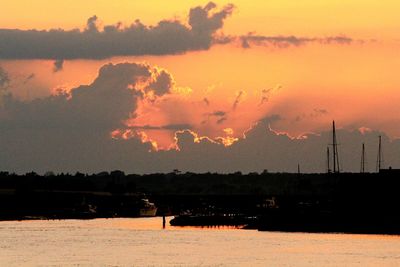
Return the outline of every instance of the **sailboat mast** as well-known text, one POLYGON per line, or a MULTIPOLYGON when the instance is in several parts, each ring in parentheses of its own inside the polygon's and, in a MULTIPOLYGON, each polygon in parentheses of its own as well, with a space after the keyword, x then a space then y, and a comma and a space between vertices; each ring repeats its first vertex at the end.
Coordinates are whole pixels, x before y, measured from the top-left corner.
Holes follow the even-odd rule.
POLYGON ((329 145, 327 148, 327 173, 330 173, 331 172, 330 165, 330 154, 329 145))
POLYGON ((376 171, 379 172, 381 170, 382 166, 382 151, 381 134, 379 137, 378 155, 377 160, 377 164, 376 171))
POLYGON ((335 125, 335 121, 333 121, 332 133, 333 143, 332 142, 333 150, 333 171, 334 173, 338 173, 340 172, 339 159, 337 145, 336 132, 335 125))
POLYGON ((365 145, 363 142, 362 147, 362 151, 361 162, 361 166, 360 171, 361 173, 365 173, 365 145))
POLYGON ((333 140, 332 139, 333 153, 333 172, 336 173, 336 148, 335 150, 336 143, 335 145, 336 140, 335 125, 335 121, 333 121, 332 136, 333 140))

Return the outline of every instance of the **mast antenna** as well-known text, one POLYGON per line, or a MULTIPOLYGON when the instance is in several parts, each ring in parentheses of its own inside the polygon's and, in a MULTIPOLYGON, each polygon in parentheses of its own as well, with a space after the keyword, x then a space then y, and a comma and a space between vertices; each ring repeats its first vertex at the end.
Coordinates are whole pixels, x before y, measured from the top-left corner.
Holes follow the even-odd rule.
POLYGON ((377 160, 376 171, 379 172, 383 167, 383 160, 382 143, 382 137, 383 136, 379 135, 379 142, 378 151, 377 160))
POLYGON ((330 154, 329 145, 327 148, 327 162, 326 160, 327 168, 327 173, 331 173, 330 164, 330 154))
POLYGON ((366 144, 362 143, 362 148, 361 163, 360 172, 363 173, 365 173, 365 145, 366 144))
POLYGON ((335 173, 339 173, 340 171, 339 159, 338 150, 337 146, 338 147, 336 135, 335 121, 333 121, 332 134, 333 144, 332 142, 333 152, 333 172, 335 173))

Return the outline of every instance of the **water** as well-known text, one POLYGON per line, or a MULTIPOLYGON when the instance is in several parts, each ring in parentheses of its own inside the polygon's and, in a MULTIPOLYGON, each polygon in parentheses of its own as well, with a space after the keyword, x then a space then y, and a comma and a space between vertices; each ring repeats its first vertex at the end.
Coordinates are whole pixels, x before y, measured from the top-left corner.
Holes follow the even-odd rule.
POLYGON ((193 266, 384 266, 400 266, 400 236, 331 234, 285 233, 279 232, 260 232, 253 230, 244 230, 228 228, 192 228, 170 227, 162 229, 162 218, 132 219, 61 220, 47 221, 20 221, 0 222, 0 266, 193 266))

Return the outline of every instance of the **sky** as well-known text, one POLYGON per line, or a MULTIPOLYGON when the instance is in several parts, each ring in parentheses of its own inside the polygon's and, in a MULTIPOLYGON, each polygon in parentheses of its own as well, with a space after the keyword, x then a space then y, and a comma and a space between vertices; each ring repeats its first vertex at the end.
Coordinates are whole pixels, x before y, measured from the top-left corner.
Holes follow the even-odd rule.
POLYGON ((325 172, 325 150, 330 141, 331 122, 337 120, 343 171, 359 171, 361 144, 366 142, 370 172, 375 170, 378 136, 383 135, 386 166, 400 167, 399 139, 400 135, 400 101, 398 70, 400 66, 398 26, 400 22, 396 11, 400 5, 397 1, 310 1, 273 0, 269 1, 144 1, 114 0, 53 2, 16 0, 2 3, 2 15, 0 19, 0 169, 18 172, 35 171, 94 172, 113 169, 139 173, 166 172, 178 169, 185 171, 251 172, 265 170, 294 172, 299 163, 305 172, 325 172))

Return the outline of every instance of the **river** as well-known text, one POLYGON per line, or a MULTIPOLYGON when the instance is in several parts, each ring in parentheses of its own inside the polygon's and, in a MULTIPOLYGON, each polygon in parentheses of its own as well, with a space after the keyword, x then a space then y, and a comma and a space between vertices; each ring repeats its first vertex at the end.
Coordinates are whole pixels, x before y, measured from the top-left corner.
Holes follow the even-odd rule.
POLYGON ((192 228, 168 226, 162 230, 162 218, 139 218, 133 219, 58 220, 16 221, 0 221, 0 266, 319 266, 400 266, 400 236, 374 235, 330 234, 267 232, 229 228, 192 228))

